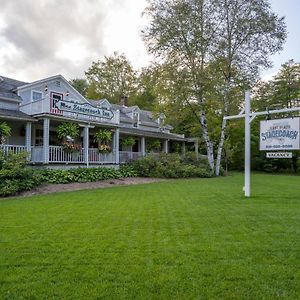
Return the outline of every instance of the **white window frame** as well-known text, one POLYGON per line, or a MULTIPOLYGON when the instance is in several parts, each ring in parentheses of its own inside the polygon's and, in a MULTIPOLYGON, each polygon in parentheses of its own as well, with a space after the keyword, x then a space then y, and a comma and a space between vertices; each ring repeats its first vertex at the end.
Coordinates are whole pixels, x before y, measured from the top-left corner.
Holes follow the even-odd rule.
POLYGON ((133 123, 133 127, 138 128, 139 127, 140 119, 140 113, 138 112, 133 112, 132 117, 133 115, 133 120, 134 122, 135 114, 137 114, 137 122, 135 123, 133 123), (136 123, 136 127, 135 125, 136 123))
POLYGON ((44 97, 44 93, 41 91, 35 90, 31 90, 31 102, 34 102, 42 100, 44 97), (38 100, 34 100, 33 97, 33 93, 37 93, 41 94, 41 99, 38 100))

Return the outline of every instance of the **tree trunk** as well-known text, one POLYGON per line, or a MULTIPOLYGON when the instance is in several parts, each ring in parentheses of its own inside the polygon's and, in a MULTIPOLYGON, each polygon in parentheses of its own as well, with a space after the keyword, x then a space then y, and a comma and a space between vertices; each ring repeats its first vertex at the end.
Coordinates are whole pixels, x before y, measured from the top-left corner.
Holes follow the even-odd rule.
POLYGON ((226 120, 223 119, 222 122, 221 130, 220 139, 218 147, 217 156, 215 172, 216 177, 217 176, 219 176, 220 172, 221 162, 223 146, 224 144, 225 138, 226 120))
POLYGON ((226 82, 227 88, 226 86, 224 97, 224 107, 222 116, 223 116, 221 127, 220 139, 219 141, 217 153, 216 166, 215 171, 215 175, 218 176, 220 175, 220 171, 222 155, 223 147, 225 139, 226 121, 224 118, 228 113, 229 107, 229 99, 230 85, 231 75, 230 77, 231 72, 231 68, 229 64, 228 69, 228 74, 226 82))
POLYGON ((214 160, 213 145, 209 137, 207 124, 205 111, 202 110, 201 113, 200 119, 201 125, 203 132, 203 137, 206 145, 207 153, 207 157, 210 168, 213 173, 214 169, 214 160))

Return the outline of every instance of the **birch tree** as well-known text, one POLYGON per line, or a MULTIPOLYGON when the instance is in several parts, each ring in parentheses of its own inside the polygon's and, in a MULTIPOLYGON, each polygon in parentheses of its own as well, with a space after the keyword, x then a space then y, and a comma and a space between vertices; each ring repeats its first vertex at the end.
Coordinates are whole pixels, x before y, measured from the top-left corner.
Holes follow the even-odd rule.
POLYGON ((154 54, 164 60, 171 60, 176 63, 178 74, 183 70, 188 74, 187 97, 186 101, 196 101, 198 105, 198 115, 202 130, 202 136, 205 143, 208 160, 211 170, 219 175, 221 158, 225 137, 226 124, 222 116, 229 114, 232 91, 236 86, 248 84, 258 76, 260 68, 270 66, 269 56, 281 49, 286 36, 284 20, 273 13, 267 0, 148 0, 149 5, 145 12, 150 18, 150 24, 143 33, 143 37, 149 52, 154 54), (210 93, 221 95, 221 110, 219 114, 220 122, 220 136, 215 146, 209 133, 208 112, 210 93), (222 80, 212 87, 211 82, 212 72, 208 72, 208 68, 214 66, 216 73, 222 74, 222 80))

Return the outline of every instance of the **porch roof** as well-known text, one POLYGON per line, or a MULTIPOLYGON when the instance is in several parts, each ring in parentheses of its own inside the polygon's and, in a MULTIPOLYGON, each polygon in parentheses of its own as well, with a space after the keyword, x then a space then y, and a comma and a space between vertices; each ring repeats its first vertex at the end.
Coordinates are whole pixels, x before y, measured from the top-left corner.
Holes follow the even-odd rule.
POLYGON ((158 132, 142 130, 133 128, 129 128, 121 127, 120 129, 120 133, 134 135, 138 136, 142 136, 156 138, 172 140, 177 141, 187 141, 188 139, 183 136, 175 134, 170 133, 158 132))
POLYGON ((26 114, 20 111, 15 110, 1 109, 0 110, 0 119, 14 120, 18 120, 29 121, 33 122, 37 121, 37 120, 26 114))

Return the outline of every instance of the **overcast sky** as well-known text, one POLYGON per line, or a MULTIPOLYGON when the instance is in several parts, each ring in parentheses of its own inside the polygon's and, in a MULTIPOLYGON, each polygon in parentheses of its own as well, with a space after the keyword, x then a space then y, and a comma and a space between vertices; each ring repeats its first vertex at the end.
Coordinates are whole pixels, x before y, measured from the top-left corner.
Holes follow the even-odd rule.
MULTIPOLYGON (((32 81, 57 74, 61 74, 67 78, 83 77, 84 73, 94 60, 103 59, 104 55, 110 55, 115 51, 125 54, 135 68, 147 65, 150 61, 139 33, 147 21, 140 15, 146 6, 146 0, 69 0, 65 1, 59 0, 0 0, 0 74, 9 77, 26 81, 32 81)), ((268 77, 279 69, 281 64, 292 58, 300 63, 300 0, 272 0, 272 7, 280 16, 285 15, 289 33, 288 39, 283 52, 273 57, 274 68, 263 72, 263 77, 268 77)))

